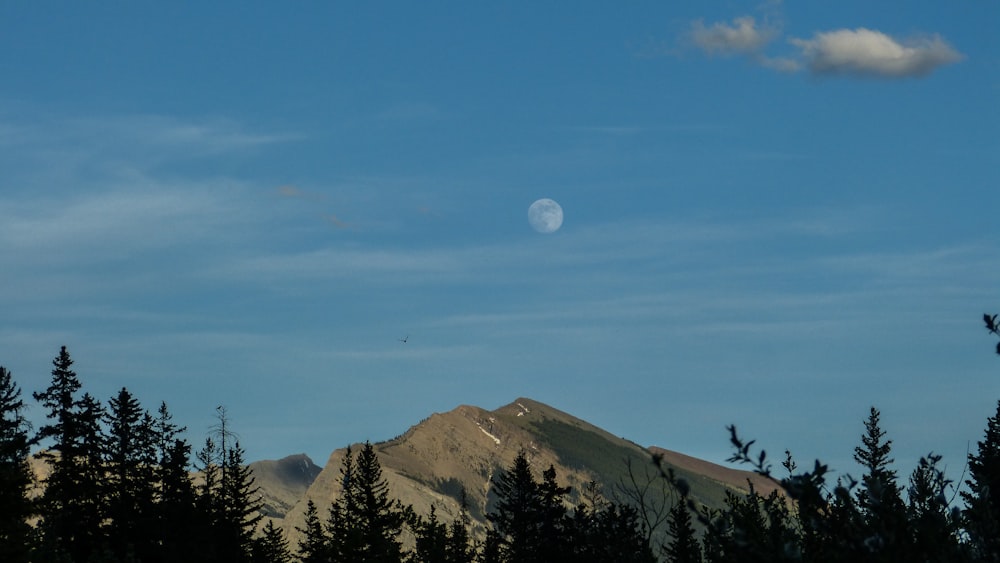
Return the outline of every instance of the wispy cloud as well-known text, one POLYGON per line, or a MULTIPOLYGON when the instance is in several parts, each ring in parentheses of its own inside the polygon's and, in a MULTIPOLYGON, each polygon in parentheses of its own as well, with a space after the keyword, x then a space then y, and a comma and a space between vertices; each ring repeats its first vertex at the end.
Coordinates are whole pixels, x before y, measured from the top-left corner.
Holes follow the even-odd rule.
POLYGON ((753 55, 760 53, 766 45, 778 35, 778 31, 771 28, 759 26, 752 16, 743 16, 734 19, 731 24, 723 22, 714 23, 706 26, 702 20, 695 21, 691 26, 690 32, 693 43, 700 49, 709 54, 732 55, 736 54, 753 55))
POLYGON ((893 79, 925 76, 940 67, 962 60, 964 56, 938 34, 925 35, 906 39, 897 38, 883 32, 861 27, 854 29, 840 29, 818 32, 808 39, 790 37, 786 42, 794 48, 793 54, 785 56, 771 56, 766 51, 782 34, 777 26, 758 23, 754 17, 748 15, 735 18, 730 22, 705 23, 701 20, 692 22, 688 31, 689 43, 708 56, 741 56, 762 67, 781 72, 806 72, 821 76, 873 77, 893 79))

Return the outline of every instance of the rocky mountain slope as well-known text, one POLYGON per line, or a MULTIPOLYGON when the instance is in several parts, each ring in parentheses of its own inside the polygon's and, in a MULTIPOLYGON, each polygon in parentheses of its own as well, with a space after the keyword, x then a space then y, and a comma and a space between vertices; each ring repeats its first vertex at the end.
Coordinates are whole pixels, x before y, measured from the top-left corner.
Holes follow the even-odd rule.
MULTIPOLYGON (((374 445, 393 496, 425 515, 433 504, 440 518, 446 521, 458 514, 461 494, 465 490, 471 516, 481 527, 494 499, 490 496, 490 483, 499 471, 509 467, 519 451, 525 451, 538 477, 551 464, 556 468, 558 481, 573 488, 570 501, 576 503, 588 483, 596 483, 606 497, 626 499, 628 490, 648 485, 650 496, 667 495, 651 461, 653 451, 663 454, 665 463, 690 483, 694 500, 710 506, 720 506, 727 489, 747 491, 747 479, 753 480, 758 491, 767 492, 772 485, 752 473, 730 469, 667 450, 650 450, 549 406, 522 397, 512 403, 494 410, 464 405, 445 413, 435 413, 392 440, 374 445)), ((322 514, 340 492, 340 470, 347 448, 333 451, 323 468, 296 502, 291 504, 292 491, 299 489, 311 471, 288 474, 299 484, 275 493, 274 488, 282 480, 257 477, 265 498, 271 498, 271 515, 279 519, 294 547, 299 536, 295 528, 304 525, 303 513, 308 500, 314 501, 322 514)))
POLYGON ((262 497, 264 516, 278 520, 282 520, 304 495, 309 487, 322 470, 306 454, 296 454, 277 460, 258 461, 250 464, 256 484, 262 497))
MULTIPOLYGON (((658 447, 645 448, 552 407, 525 397, 491 411, 466 404, 448 412, 433 414, 394 439, 374 445, 393 496, 423 516, 435 505, 439 519, 448 522, 459 513, 460 500, 464 490, 473 524, 480 533, 485 530, 485 514, 492 510, 491 482, 499 472, 509 467, 520 450, 526 453, 539 480, 542 471, 554 465, 560 485, 572 487, 569 503, 579 503, 589 484, 594 483, 605 497, 628 502, 638 490, 645 489, 647 498, 654 503, 673 500, 651 460, 654 454, 661 455, 665 465, 690 484, 693 499, 708 506, 721 506, 726 490, 747 491, 749 482, 764 495, 777 488, 774 483, 750 472, 732 469, 658 447)), ((303 453, 279 459, 250 463, 261 496, 265 521, 272 520, 284 529, 294 550, 300 535, 295 528, 303 526, 306 503, 314 500, 323 518, 331 502, 340 494, 340 471, 347 448, 335 449, 322 469, 303 453)), ((37 494, 49 467, 34 455, 30 461, 38 484, 32 494, 37 494)))

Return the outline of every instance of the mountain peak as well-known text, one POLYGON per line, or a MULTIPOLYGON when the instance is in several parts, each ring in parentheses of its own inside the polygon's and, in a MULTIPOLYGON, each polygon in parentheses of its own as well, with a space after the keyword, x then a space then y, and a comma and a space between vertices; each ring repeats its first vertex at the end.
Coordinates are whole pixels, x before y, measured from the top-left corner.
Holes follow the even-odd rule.
MULTIPOLYGON (((538 476, 550 466, 555 468, 558 482, 572 489, 567 501, 572 505, 582 501, 581 492, 589 483, 596 483, 608 498, 618 494, 618 488, 638 481, 650 490, 667 488, 653 464, 649 450, 553 407, 526 397, 520 397, 512 402, 491 411, 473 405, 461 405, 448 412, 432 414, 392 440, 374 444, 391 495, 421 514, 427 514, 433 505, 443 520, 458 516, 464 492, 469 514, 482 530, 494 499, 490 493, 495 477, 511 466, 515 457, 523 451, 538 476)), ((289 509, 282 525, 293 543, 304 522, 305 505, 311 500, 319 507, 326 507, 341 494, 340 470, 347 450, 342 448, 335 451, 295 506, 289 509)), ((727 490, 745 489, 749 472, 733 470, 705 475, 698 472, 700 466, 688 459, 676 458, 684 462, 673 465, 679 477, 689 481, 694 501, 711 506, 721 506, 727 490)), ((302 460, 298 455, 281 460, 302 460)))

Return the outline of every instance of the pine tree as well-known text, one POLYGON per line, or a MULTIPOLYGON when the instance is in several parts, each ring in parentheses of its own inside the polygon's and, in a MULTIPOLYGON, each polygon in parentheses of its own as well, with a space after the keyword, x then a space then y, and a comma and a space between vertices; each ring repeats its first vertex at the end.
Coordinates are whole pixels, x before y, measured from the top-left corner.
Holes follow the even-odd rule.
POLYGON ((104 552, 104 543, 101 530, 105 515, 103 497, 103 437, 101 425, 104 409, 89 393, 77 400, 76 394, 82 386, 72 368, 73 361, 64 345, 59 354, 53 361, 52 379, 48 389, 32 394, 47 411, 46 416, 51 422, 39 428, 36 439, 40 441, 52 440, 41 456, 50 465, 50 473, 45 482, 45 489, 39 503, 41 519, 39 526, 44 544, 40 558, 56 559, 68 556, 72 561, 85 561, 104 552))
POLYGON ((564 497, 571 492, 570 487, 559 487, 556 478, 556 470, 552 464, 542 473, 542 481, 538 487, 540 524, 539 522, 540 543, 538 557, 550 563, 569 560, 571 552, 569 541, 567 510, 565 504, 564 497))
POLYGON ((994 563, 1000 562, 1000 400, 995 415, 988 418, 984 440, 977 442, 977 453, 968 455, 970 477, 966 482, 969 490, 961 492, 967 507, 963 514, 963 523, 969 538, 970 545, 978 561, 994 563))
POLYGON ((307 503, 304 528, 296 528, 302 536, 298 543, 298 559, 303 563, 325 563, 330 560, 329 555, 329 539, 319 518, 316 506, 311 498, 307 503))
POLYGON ((784 496, 775 491, 763 498, 752 487, 747 495, 739 495, 727 490, 726 497, 726 508, 713 519, 707 529, 704 539, 706 561, 713 563, 720 562, 772 563, 801 560, 799 537, 795 528, 784 496))
POLYGON ((261 509, 262 501, 250 467, 244 463, 244 452, 237 441, 226 453, 220 486, 221 496, 221 511, 220 532, 224 542, 224 553, 234 561, 250 559, 254 532, 257 524, 262 518, 261 509))
POLYGON ((390 497, 388 483, 383 477, 381 467, 374 449, 370 442, 366 442, 357 458, 354 484, 360 511, 357 515, 363 531, 366 548, 366 562, 379 563, 396 563, 402 560, 401 544, 398 539, 407 516, 407 511, 399 502, 390 497))
POLYGON ((911 543, 907 528, 907 517, 895 470, 890 468, 894 460, 890 456, 892 440, 884 440, 887 433, 880 428, 880 412, 871 406, 869 417, 864 423, 865 432, 862 436, 862 445, 855 448, 854 460, 866 470, 861 481, 862 486, 857 494, 858 505, 861 511, 863 530, 863 544, 874 555, 876 560, 897 561, 909 559, 911 543))
POLYGON ((956 512, 949 509, 946 493, 951 483, 937 466, 941 459, 940 455, 929 454, 921 459, 911 475, 907 507, 914 552, 929 561, 947 561, 956 563, 962 560, 963 553, 960 543, 959 519, 956 512))
POLYGON ((668 528, 671 539, 664 549, 668 563, 701 563, 702 559, 700 546, 698 542, 690 511, 683 498, 681 502, 677 502, 670 510, 668 516, 668 528))
POLYGON ((439 520, 436 513, 436 506, 432 504, 427 519, 416 517, 414 524, 415 545, 413 555, 408 559, 408 563, 447 563, 448 529, 447 525, 439 520))
POLYGON ((502 472, 493 482, 493 493, 497 496, 496 511, 487 515, 500 539, 499 551, 503 561, 521 563, 528 563, 542 560, 538 556, 541 551, 541 535, 540 526, 542 519, 541 497, 538 484, 533 478, 528 459, 522 450, 517 455, 510 468, 502 472))
POLYGON ((622 561, 628 561, 632 563, 656 563, 656 558, 649 544, 637 509, 631 506, 615 502, 609 502, 594 513, 594 521, 591 542, 597 548, 595 551, 596 557, 592 560, 596 563, 616 563, 622 561))
POLYGON ((253 554, 252 559, 253 563, 290 563, 292 559, 289 549, 287 540, 281 529, 275 527, 273 521, 269 520, 262 530, 261 536, 253 539, 253 554))
POLYGON ((496 528, 488 528, 479 554, 477 560, 478 563, 504 563, 506 560, 503 553, 504 545, 504 539, 496 528))
POLYGON ((359 522, 355 516, 360 512, 360 502, 358 498, 356 470, 352 448, 348 446, 340 468, 341 494, 330 506, 326 527, 329 540, 329 555, 332 561, 345 562, 361 561, 364 556, 364 544, 359 522))
POLYGON ((373 446, 367 441, 355 460, 349 447, 342 465, 341 476, 343 489, 341 496, 331 505, 328 523, 332 560, 347 563, 400 563, 403 557, 399 536, 405 523, 413 511, 390 497, 388 483, 383 477, 381 467, 373 446))
POLYGON ((155 539, 158 532, 154 512, 155 488, 155 468, 158 463, 152 418, 141 406, 139 402, 126 388, 122 388, 115 398, 110 399, 106 419, 108 430, 105 455, 107 474, 105 497, 108 503, 108 538, 114 552, 122 562, 129 559, 150 560, 160 548, 155 539))
POLYGON ((449 527, 445 549, 445 563, 473 563, 476 554, 469 530, 470 522, 466 492, 463 487, 460 498, 460 511, 449 527))
POLYGON ((196 545, 197 531, 204 523, 199 520, 199 514, 195 509, 196 498, 194 485, 190 477, 191 463, 191 446, 178 436, 183 429, 174 424, 166 404, 161 402, 153 426, 154 441, 156 445, 157 462, 154 468, 157 501, 154 507, 155 531, 153 536, 160 547, 161 561, 181 561, 197 553, 196 545))
POLYGON ((21 390, 14 381, 11 373, 0 365, 0 562, 19 563, 29 561, 31 548, 31 528, 26 522, 33 512, 33 507, 27 493, 32 481, 32 476, 28 461, 30 442, 28 434, 28 424, 22 413, 24 406, 21 396, 21 390))

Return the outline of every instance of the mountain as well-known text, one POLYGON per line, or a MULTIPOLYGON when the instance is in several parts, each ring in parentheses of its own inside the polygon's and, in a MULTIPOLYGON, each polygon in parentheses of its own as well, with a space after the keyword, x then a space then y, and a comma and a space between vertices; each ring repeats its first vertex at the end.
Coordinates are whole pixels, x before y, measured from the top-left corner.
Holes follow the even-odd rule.
POLYGON ((296 454, 277 460, 259 461, 249 464, 262 497, 264 516, 278 520, 283 519, 290 509, 301 499, 322 469, 318 466, 305 454, 296 454))
MULTIPOLYGON (((721 506, 727 490, 748 491, 748 479, 762 494, 774 489, 774 484, 750 472, 735 470, 660 448, 645 448, 540 402, 521 398, 492 411, 466 404, 446 413, 435 413, 392 440, 373 444, 392 495, 424 516, 434 504, 440 519, 447 521, 458 514, 461 495, 465 490, 470 515, 481 532, 494 500, 489 493, 492 480, 501 471, 509 467, 520 450, 526 452, 538 479, 549 464, 555 467, 559 484, 572 486, 571 503, 579 502, 588 484, 594 482, 606 497, 625 499, 646 488, 647 500, 666 499, 669 493, 651 460, 654 452, 663 455, 664 464, 691 485, 691 498, 710 507, 721 506)), ((303 526, 306 503, 312 499, 322 515, 341 491, 340 470, 347 448, 334 450, 324 467, 293 506, 281 511, 275 501, 273 516, 284 515, 282 524, 294 548, 300 535, 295 528, 303 526)), ((283 486, 282 495, 271 490, 271 481, 257 477, 265 498, 281 499, 281 507, 289 505, 294 487, 283 486)), ((300 488, 310 472, 293 473, 300 488)))

